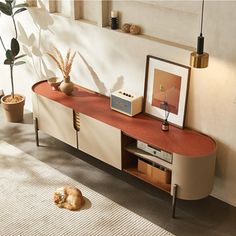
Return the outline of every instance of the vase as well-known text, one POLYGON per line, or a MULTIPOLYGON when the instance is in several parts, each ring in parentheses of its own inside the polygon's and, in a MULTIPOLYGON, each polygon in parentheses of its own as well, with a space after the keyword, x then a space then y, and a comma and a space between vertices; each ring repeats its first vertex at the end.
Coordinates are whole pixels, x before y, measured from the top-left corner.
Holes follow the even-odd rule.
POLYGON ((59 87, 61 91, 67 95, 71 95, 74 89, 74 85, 73 82, 70 81, 70 77, 66 77, 68 78, 64 78, 64 79, 61 83, 59 87))

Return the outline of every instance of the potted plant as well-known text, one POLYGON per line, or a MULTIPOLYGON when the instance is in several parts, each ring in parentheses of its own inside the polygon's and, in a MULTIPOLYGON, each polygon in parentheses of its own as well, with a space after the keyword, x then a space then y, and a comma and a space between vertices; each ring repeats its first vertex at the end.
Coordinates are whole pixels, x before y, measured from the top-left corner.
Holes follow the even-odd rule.
POLYGON ((1 44, 5 51, 5 55, 4 64, 9 66, 10 72, 11 90, 11 94, 3 96, 1 99, 2 106, 5 112, 6 117, 8 121, 13 122, 19 122, 23 120, 23 112, 25 100, 24 96, 15 93, 14 88, 14 78, 13 74, 14 70, 14 66, 23 65, 26 62, 19 60, 26 55, 25 54, 19 55, 20 47, 19 43, 17 39, 18 35, 16 23, 15 18, 16 15, 28 9, 25 8, 29 5, 27 3, 17 4, 16 5, 15 0, 5 0, 5 3, 0 1, 0 12, 10 17, 11 17, 13 27, 15 32, 15 36, 10 40, 10 48, 8 49, 1 35, 0 36, 0 40, 1 44))

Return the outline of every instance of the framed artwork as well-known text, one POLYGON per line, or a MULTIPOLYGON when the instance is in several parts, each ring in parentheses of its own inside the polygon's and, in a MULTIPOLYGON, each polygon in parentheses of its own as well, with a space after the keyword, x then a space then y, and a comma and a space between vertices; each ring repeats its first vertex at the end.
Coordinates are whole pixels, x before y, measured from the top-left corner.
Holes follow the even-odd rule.
POLYGON ((176 63, 152 56, 148 55, 146 62, 145 89, 144 87, 144 113, 151 115, 155 117, 163 120, 167 120, 174 125, 183 128, 184 125, 185 109, 187 97, 189 80, 190 76, 190 67, 182 65, 176 63))

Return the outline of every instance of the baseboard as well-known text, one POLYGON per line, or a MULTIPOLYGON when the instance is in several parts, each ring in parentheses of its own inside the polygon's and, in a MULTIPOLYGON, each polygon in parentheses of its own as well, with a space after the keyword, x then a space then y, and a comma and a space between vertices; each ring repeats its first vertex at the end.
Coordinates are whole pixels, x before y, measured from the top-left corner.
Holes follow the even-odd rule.
POLYGON ((212 193, 212 194, 209 195, 211 196, 226 203, 234 207, 236 207, 236 203, 228 200, 224 199, 217 195, 212 193))

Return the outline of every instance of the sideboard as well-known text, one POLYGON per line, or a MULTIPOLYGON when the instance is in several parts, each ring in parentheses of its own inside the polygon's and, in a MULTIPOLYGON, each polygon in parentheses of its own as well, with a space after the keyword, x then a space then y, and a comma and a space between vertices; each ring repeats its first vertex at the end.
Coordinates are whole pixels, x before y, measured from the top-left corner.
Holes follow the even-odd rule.
POLYGON ((47 81, 41 81, 33 85, 32 89, 33 93, 33 110, 36 139, 36 144, 39 145, 39 140, 38 131, 40 130, 122 171, 126 172, 167 192, 172 195, 172 217, 175 217, 175 211, 176 199, 195 200, 203 198, 207 196, 211 193, 213 187, 216 155, 216 143, 212 138, 196 131, 188 129, 180 129, 171 125, 168 132, 163 132, 161 129, 162 122, 142 113, 132 117, 127 116, 118 112, 111 110, 110 105, 110 99, 103 95, 86 89, 76 85, 72 95, 68 96, 59 91, 53 91, 47 81), (139 143, 147 145, 154 152, 151 153, 139 148, 139 143))

